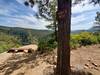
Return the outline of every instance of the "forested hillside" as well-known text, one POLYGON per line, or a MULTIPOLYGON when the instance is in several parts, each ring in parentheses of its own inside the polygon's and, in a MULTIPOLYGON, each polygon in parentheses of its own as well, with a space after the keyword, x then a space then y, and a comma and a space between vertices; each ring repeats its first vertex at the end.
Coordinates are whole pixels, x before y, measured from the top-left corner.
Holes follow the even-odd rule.
MULTIPOLYGON (((13 27, 6 27, 0 26, 0 52, 3 52, 10 48, 19 47, 17 46, 25 45, 34 44, 38 44, 40 50, 44 52, 45 50, 49 51, 50 49, 50 51, 57 47, 57 41, 56 43, 55 38, 54 36, 56 35, 51 36, 50 33, 51 35, 52 31, 46 30, 42 30, 28 29, 13 27)), ((71 49, 75 49, 82 46, 90 45, 95 44, 99 44, 100 42, 100 33, 99 31, 95 29, 96 30, 91 32, 90 30, 79 30, 71 32, 74 34, 71 34, 71 49)))
POLYGON ((0 26, 0 32, 2 32, 8 35, 10 35, 16 37, 17 37, 18 40, 20 40, 21 44, 24 45, 33 43, 33 40, 36 40, 41 38, 51 33, 51 31, 46 30, 42 30, 28 29, 15 27, 8 27, 0 26))
POLYGON ((6 51, 7 49, 14 48, 18 47, 22 45, 35 44, 33 43, 37 44, 38 43, 38 39, 40 39, 45 36, 51 33, 51 31, 46 30, 42 30, 28 29, 13 27, 8 27, 0 26, 0 53, 6 51))
POLYGON ((3 32, 0 32, 0 53, 5 51, 10 48, 15 47, 19 47, 21 45, 20 40, 17 39, 17 37, 12 36, 3 32))

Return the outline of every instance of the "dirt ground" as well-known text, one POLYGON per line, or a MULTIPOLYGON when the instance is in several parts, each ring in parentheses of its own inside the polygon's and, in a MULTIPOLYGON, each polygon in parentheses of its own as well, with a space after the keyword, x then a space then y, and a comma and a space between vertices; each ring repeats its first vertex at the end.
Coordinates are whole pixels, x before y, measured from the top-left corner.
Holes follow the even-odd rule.
POLYGON ((83 69, 84 69, 91 72, 93 75, 100 75, 100 45, 92 45, 94 46, 89 46, 80 48, 76 50, 71 51, 71 64, 74 68, 75 66, 75 69, 80 69, 78 70, 83 69))
MULTIPOLYGON (((26 53, 8 53, 4 52, 6 53, 1 53, 0 56, 0 75, 44 75, 44 69, 49 66, 54 66, 56 64, 56 60, 57 56, 55 54, 47 55, 40 55, 36 52, 32 53, 34 54, 26 53)), ((85 70, 90 72, 94 75, 100 75, 100 45, 94 45, 92 46, 83 47, 76 49, 78 50, 72 50, 71 53, 71 68, 77 70, 85 70)))

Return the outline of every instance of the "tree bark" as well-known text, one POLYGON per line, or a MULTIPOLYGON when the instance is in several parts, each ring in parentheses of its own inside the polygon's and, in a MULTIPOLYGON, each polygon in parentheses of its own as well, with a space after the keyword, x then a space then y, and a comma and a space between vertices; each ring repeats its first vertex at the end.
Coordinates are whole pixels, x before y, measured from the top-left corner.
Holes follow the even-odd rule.
POLYGON ((58 58, 57 56, 57 62, 56 75, 70 75, 70 32, 71 18, 71 0, 58 0, 58 9, 57 13, 58 27, 58 53, 57 51, 58 55, 57 54, 58 58))
POLYGON ((54 26, 55 36, 55 40, 57 43, 57 30, 58 28, 56 22, 56 18, 54 24, 54 26))

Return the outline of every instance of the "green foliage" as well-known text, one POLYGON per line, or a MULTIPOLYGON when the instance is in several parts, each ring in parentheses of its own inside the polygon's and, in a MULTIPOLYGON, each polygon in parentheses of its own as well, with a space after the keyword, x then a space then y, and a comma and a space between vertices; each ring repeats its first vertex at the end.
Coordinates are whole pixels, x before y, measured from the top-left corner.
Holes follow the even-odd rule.
MULTIPOLYGON (((16 28, 12 29, 8 27, 7 28, 5 27, 1 27, 0 30, 0 53, 5 51, 10 48, 14 48, 15 46, 15 48, 21 46, 19 45, 28 44, 38 44, 39 48, 39 52, 40 50, 43 54, 45 52, 49 52, 51 51, 55 48, 57 47, 57 43, 55 39, 55 34, 52 32, 52 34, 50 34, 51 32, 45 31, 41 31, 41 29, 38 33, 38 31, 33 31, 29 29, 27 30, 28 29, 16 28), (39 36, 43 35, 42 36, 42 37, 39 36), (38 35, 35 35, 36 34, 38 35)), ((71 39, 70 43, 71 45, 71 49, 75 49, 79 47, 89 45, 96 44, 100 44, 100 32, 91 33, 89 32, 82 32, 78 34, 71 34, 71 39)))
POLYGON ((56 42, 54 37, 53 39, 51 35, 47 35, 49 36, 43 37, 43 38, 39 40, 39 45, 38 43, 39 49, 39 50, 41 53, 53 51, 52 50, 57 47, 57 42, 56 42))
POLYGON ((17 38, 6 34, 2 32, 0 32, 0 53, 5 51, 10 48, 19 47, 21 45, 18 39, 17 38))
POLYGON ((19 42, 23 45, 33 44, 37 44, 38 43, 38 39, 39 39, 51 33, 52 31, 45 30, 41 30, 29 29, 20 28, 14 27, 8 27, 0 26, 0 32, 2 32, 8 35, 9 35, 19 38, 17 39, 21 41, 19 42))
POLYGON ((8 27, 0 26, 0 52, 3 52, 7 50, 7 49, 14 48, 15 46, 15 48, 21 45, 36 44, 38 44, 38 39, 40 39, 45 36, 51 33, 53 31, 44 30, 40 30, 30 29, 18 28, 14 27, 16 28, 12 27, 8 27))
POLYGON ((97 44, 98 43, 97 39, 96 35, 95 37, 92 33, 86 32, 81 33, 79 34, 81 38, 80 41, 80 45, 84 46, 88 45, 97 44))
POLYGON ((100 42, 100 33, 97 37, 98 41, 99 44, 100 42))
MULTIPOLYGON (((97 32, 95 33, 86 32, 82 32, 78 34, 71 34, 71 42, 70 40, 71 49, 76 49, 82 46, 84 46, 96 44, 100 44, 100 33, 97 32)), ((57 43, 54 38, 55 38, 54 35, 51 35, 47 36, 39 40, 39 45, 38 43, 39 49, 42 53, 46 52, 50 52, 51 51, 55 48, 57 47, 57 43)))
POLYGON ((93 35, 97 37, 98 42, 100 45, 100 33, 99 32, 95 32, 93 35))
POLYGON ((94 33, 86 32, 82 32, 79 34, 75 34, 71 35, 71 49, 75 48, 73 49, 75 49, 79 47, 89 45, 96 44, 100 44, 100 33, 94 33))
POLYGON ((78 34, 74 34, 76 35, 71 35, 71 39, 70 46, 71 44, 71 49, 75 49, 79 47, 80 46, 79 42, 81 38, 78 34))

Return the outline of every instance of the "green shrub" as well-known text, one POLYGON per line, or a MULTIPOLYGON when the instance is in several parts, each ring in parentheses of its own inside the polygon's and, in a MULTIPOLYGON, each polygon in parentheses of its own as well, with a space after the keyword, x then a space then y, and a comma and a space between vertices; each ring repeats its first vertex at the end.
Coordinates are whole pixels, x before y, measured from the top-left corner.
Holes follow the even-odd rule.
POLYGON ((79 35, 77 34, 73 35, 71 35, 71 39, 70 46, 71 44, 71 49, 75 49, 79 47, 80 46, 79 41, 81 39, 79 35))
POLYGON ((57 42, 54 40, 55 39, 50 36, 45 36, 47 37, 43 37, 43 38, 39 40, 38 45, 39 46, 38 50, 42 53, 49 52, 53 50, 53 49, 57 47, 57 42))
MULTIPOLYGON (((71 49, 76 49, 82 46, 85 46, 94 44, 98 44, 99 43, 100 45, 100 33, 93 33, 87 32, 83 32, 78 34, 73 34, 71 35, 71 39, 70 43, 71 49)), ((55 48, 57 47, 57 43, 54 38, 55 37, 51 37, 50 35, 48 36, 47 36, 39 40, 39 45, 38 43, 39 49, 42 53, 51 51, 55 48)))
POLYGON ((100 45, 100 35, 98 36, 97 37, 98 42, 100 45))
POLYGON ((81 32, 83 33, 76 34, 72 34, 71 37, 71 43, 70 41, 71 45, 71 49, 75 49, 79 47, 88 45, 97 44, 99 43, 100 45, 100 33, 95 33, 85 32, 81 32))
POLYGON ((20 43, 18 39, 17 38, 10 35, 8 35, 4 33, 0 32, 0 53, 4 52, 11 48, 20 46, 20 43))
POLYGON ((93 44, 97 44, 98 42, 97 37, 92 34, 94 33, 85 32, 83 32, 79 34, 81 38, 79 43, 80 43, 81 46, 92 45, 93 44))
POLYGON ((100 33, 98 32, 94 33, 94 36, 96 36, 99 44, 100 44, 100 33))

